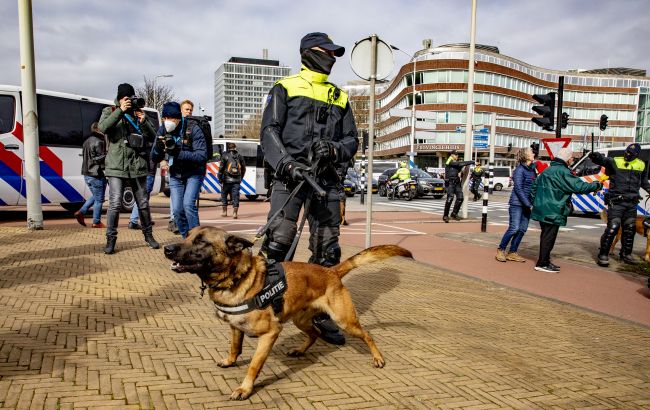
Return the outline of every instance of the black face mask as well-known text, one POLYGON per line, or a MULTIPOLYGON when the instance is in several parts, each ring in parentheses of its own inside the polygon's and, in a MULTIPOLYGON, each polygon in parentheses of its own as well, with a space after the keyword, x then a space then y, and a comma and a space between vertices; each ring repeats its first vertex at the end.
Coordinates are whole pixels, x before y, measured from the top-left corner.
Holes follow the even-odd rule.
POLYGON ((637 158, 638 156, 634 154, 627 152, 626 151, 624 155, 624 159, 626 162, 630 162, 637 158))
POLYGON ((337 58, 331 56, 324 52, 319 51, 310 49, 305 49, 301 54, 301 63, 310 70, 329 75, 334 64, 337 58))

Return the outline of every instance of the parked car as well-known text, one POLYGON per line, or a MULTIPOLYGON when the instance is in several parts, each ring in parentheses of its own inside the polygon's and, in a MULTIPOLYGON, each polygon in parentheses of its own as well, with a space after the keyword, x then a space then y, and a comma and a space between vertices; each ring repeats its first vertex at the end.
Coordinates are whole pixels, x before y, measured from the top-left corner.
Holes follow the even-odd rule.
MULTIPOLYGON (((444 180, 439 178, 435 178, 420 169, 411 169, 411 176, 417 183, 417 197, 422 197, 427 195, 431 195, 436 199, 441 199, 445 193, 445 189, 444 180)), ((392 168, 384 171, 378 178, 378 192, 380 196, 386 196, 387 192, 386 187, 386 181, 396 172, 397 168, 392 168)))
POLYGON ((358 190, 356 183, 347 176, 346 177, 343 182, 343 190, 346 196, 351 197, 353 197, 358 190))
MULTIPOLYGON (((355 170, 350 168, 347 172, 346 178, 352 181, 356 186, 356 192, 361 192, 361 177, 359 173, 355 170)), ((373 179, 372 184, 372 194, 377 193, 378 187, 377 179, 373 179)), ((367 191, 365 187, 364 188, 363 193, 367 191)))

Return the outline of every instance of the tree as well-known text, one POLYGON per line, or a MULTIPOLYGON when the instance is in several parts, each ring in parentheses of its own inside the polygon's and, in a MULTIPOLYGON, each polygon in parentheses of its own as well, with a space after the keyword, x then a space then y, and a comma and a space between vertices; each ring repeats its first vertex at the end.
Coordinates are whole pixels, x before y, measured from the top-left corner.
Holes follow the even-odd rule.
POLYGON ((262 113, 258 112, 248 118, 232 132, 231 136, 236 137, 241 137, 246 136, 247 139, 252 139, 256 140, 259 139, 261 129, 262 113))
POLYGON ((155 79, 150 79, 144 76, 144 85, 136 88, 136 94, 140 97, 145 98, 146 106, 154 108, 159 112, 161 111, 164 103, 175 100, 174 92, 172 87, 155 81, 155 79))

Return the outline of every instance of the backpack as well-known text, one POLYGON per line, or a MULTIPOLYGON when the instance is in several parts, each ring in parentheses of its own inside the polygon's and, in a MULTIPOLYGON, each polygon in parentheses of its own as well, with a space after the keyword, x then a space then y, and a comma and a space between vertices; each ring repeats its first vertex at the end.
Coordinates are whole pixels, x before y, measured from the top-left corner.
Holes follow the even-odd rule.
POLYGON ((214 152, 213 151, 213 146, 211 128, 209 121, 212 119, 210 116, 187 116, 186 119, 188 123, 186 130, 186 138, 189 140, 191 136, 191 130, 193 127, 193 125, 197 125, 202 131, 205 137, 206 146, 207 162, 212 161, 214 152))
POLYGON ((230 154, 227 158, 227 162, 225 165, 225 173, 232 177, 241 177, 241 160, 239 155, 230 154))

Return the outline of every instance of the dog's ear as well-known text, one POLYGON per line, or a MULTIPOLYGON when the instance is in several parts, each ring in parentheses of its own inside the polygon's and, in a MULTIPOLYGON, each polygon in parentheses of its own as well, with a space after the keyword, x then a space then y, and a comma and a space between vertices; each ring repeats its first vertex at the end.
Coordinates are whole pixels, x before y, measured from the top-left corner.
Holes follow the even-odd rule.
POLYGON ((244 238, 239 237, 234 235, 230 235, 226 240, 226 246, 228 255, 233 255, 240 252, 244 249, 249 248, 253 246, 252 242, 244 238))

